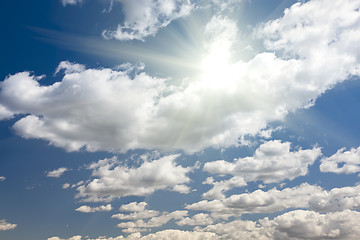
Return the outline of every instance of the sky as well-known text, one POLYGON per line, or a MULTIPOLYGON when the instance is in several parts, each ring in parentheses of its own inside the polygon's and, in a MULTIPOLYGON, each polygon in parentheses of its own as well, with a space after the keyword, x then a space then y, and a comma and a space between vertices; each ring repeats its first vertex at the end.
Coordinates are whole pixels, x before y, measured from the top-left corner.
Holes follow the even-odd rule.
POLYGON ((173 239, 177 240, 260 239, 357 239, 360 234, 360 113, 360 0, 226 0, 67 0, 33 1, 4 1, 0 9, 0 25, 3 33, 0 42, 0 239, 23 240, 130 240, 173 239))

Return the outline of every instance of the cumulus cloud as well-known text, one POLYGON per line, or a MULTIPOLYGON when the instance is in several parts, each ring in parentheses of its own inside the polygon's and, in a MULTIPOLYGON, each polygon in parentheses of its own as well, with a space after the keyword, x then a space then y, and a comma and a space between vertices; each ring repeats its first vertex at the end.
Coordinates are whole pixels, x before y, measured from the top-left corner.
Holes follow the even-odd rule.
POLYGON ((49 177, 59 178, 60 177, 67 171, 69 170, 69 169, 62 167, 61 168, 51 171, 47 172, 46 176, 49 177))
POLYGON ((122 222, 117 225, 117 227, 126 229, 125 233, 126 232, 133 232, 133 229, 144 229, 148 230, 149 228, 153 228, 160 227, 167 223, 171 220, 180 220, 184 218, 188 213, 188 211, 176 211, 168 213, 164 212, 160 215, 158 216, 152 217, 145 221, 143 219, 135 220, 137 221, 132 221, 122 222))
POLYGON ((79 192, 78 197, 84 198, 84 201, 104 201, 127 196, 145 196, 151 194, 157 190, 172 189, 177 185, 187 183, 191 180, 186 175, 193 170, 191 167, 183 167, 175 163, 176 158, 180 155, 170 155, 151 161, 146 160, 139 168, 130 168, 120 165, 120 163, 116 157, 108 159, 101 160, 95 163, 90 164, 89 168, 92 172, 93 180, 86 184, 80 185, 77 189, 79 192))
POLYGON ((17 224, 14 224, 6 222, 6 220, 5 219, 1 219, 0 222, 0 231, 4 231, 11 230, 17 227, 17 224))
POLYGON ((78 207, 80 208, 75 209, 75 211, 86 213, 101 212, 108 212, 112 210, 112 208, 111 204, 107 204, 109 205, 105 205, 96 207, 92 207, 85 205, 78 207))
POLYGON ((175 223, 179 225, 179 226, 190 225, 192 226, 207 225, 213 224, 213 220, 208 214, 200 213, 199 213, 190 218, 191 217, 186 217, 175 223))
MULTIPOLYGON (((205 28, 207 36, 204 46, 208 54, 201 65, 202 69, 199 74, 190 77, 180 86, 171 85, 170 82, 150 76, 143 72, 132 75, 125 70, 99 69, 85 69, 70 63, 62 63, 60 67, 68 69, 61 81, 48 86, 41 86, 36 77, 27 72, 18 73, 7 77, 0 85, 1 115, 5 118, 9 118, 11 114, 26 114, 12 126, 16 133, 25 138, 43 139, 56 146, 64 148, 69 151, 87 150, 126 151, 130 149, 156 149, 167 151, 182 149, 188 152, 196 152, 208 147, 226 147, 239 145, 239 138, 249 134, 255 135, 267 127, 268 122, 284 119, 288 112, 292 112, 300 108, 310 106, 322 94, 336 84, 345 80, 351 75, 359 75, 360 47, 357 43, 360 38, 359 24, 360 18, 357 10, 360 6, 360 1, 345 0, 340 3, 335 0, 328 1, 317 0, 304 3, 297 3, 284 12, 284 16, 264 24, 257 28, 256 35, 265 42, 265 52, 258 53, 248 61, 236 60, 238 56, 232 56, 234 44, 238 41, 236 22, 228 18, 219 16, 212 18, 205 28)), ((140 1, 122 1, 132 9, 136 5, 140 1)), ((147 1, 151 6, 160 1, 147 1)), ((131 19, 136 19, 137 14, 132 13, 131 19)), ((168 3, 172 6, 173 1, 162 1, 168 3)), ((149 6, 145 4, 140 10, 149 6)))
POLYGON ((145 209, 148 203, 144 202, 140 202, 140 203, 135 202, 131 202, 131 203, 124 205, 121 206, 119 210, 123 212, 131 212, 133 213, 125 214, 121 213, 113 215, 112 216, 111 218, 115 218, 121 220, 135 220, 151 218, 160 215, 160 212, 158 211, 145 209))
POLYGON ((239 216, 245 213, 267 213, 276 212, 292 208, 304 208, 316 211, 323 212, 340 211, 348 209, 360 209, 360 193, 359 195, 360 186, 339 188, 335 188, 329 191, 327 191, 318 186, 315 186, 305 183, 297 187, 280 190, 274 188, 268 191, 258 190, 250 193, 236 194, 223 199, 205 200, 185 206, 187 210, 197 210, 211 212, 213 217, 220 218, 227 218, 231 216, 239 216))
POLYGON ((7 180, 6 179, 6 177, 2 176, 0 176, 0 182, 3 181, 7 180))
POLYGON ((208 225, 213 223, 213 219, 208 214, 200 213, 195 215, 191 217, 185 217, 188 215, 188 211, 175 211, 170 213, 166 212, 161 212, 153 210, 145 209, 147 204, 144 202, 136 203, 138 202, 133 202, 128 204, 120 206, 120 211, 127 212, 131 213, 121 213, 113 215, 112 217, 121 220, 130 220, 128 221, 119 223, 117 226, 123 228, 123 232, 131 233, 136 232, 141 232, 150 231, 150 228, 159 227, 167 223, 171 220, 177 220, 176 224, 180 226, 189 225, 191 226, 208 225))
POLYGON ((297 177, 306 175, 308 171, 308 166, 313 164, 314 162, 321 154, 320 148, 316 147, 306 150, 300 149, 296 151, 291 151, 289 142, 282 142, 278 140, 274 140, 263 143, 255 152, 254 156, 250 157, 235 159, 234 162, 229 162, 222 160, 215 161, 206 163, 203 168, 204 171, 215 174, 228 174, 244 178, 247 181, 262 181, 266 183, 276 182, 280 182, 286 179, 290 179, 291 180, 297 177))
POLYGON ((188 15, 194 7, 189 0, 120 0, 116 0, 122 4, 125 20, 123 24, 119 24, 116 30, 107 30, 103 32, 103 36, 107 38, 114 38, 120 40, 144 40, 145 37, 155 35, 159 29, 166 27, 169 23, 175 19, 188 15))
POLYGON ((80 4, 84 1, 82 0, 61 0, 62 5, 64 6, 71 5, 75 5, 80 4))
POLYGON ((225 196, 224 192, 225 192, 235 187, 240 187, 248 185, 242 177, 233 177, 228 180, 225 180, 216 182, 212 177, 208 177, 203 183, 204 184, 209 184, 214 185, 212 189, 211 189, 207 192, 203 194, 202 195, 203 198, 208 199, 221 199, 225 198, 225 196))
MULTIPOLYGON (((238 220, 222 223, 213 224, 203 227, 198 226, 192 231, 168 230, 159 231, 142 237, 140 233, 134 233, 126 237, 119 236, 114 238, 108 238, 104 237, 90 240, 110 240, 131 239, 148 240, 152 239, 163 240, 167 239, 178 240, 192 239, 193 240, 220 240, 246 239, 263 240, 286 239, 292 240, 311 239, 333 239, 356 240, 360 233, 360 213, 355 211, 348 210, 323 214, 312 211, 300 210, 295 210, 278 216, 271 220, 265 218, 258 221, 250 221, 238 220)), ((66 240, 57 238, 50 238, 47 240, 66 240)), ((81 238, 67 239, 68 240, 77 240, 82 238, 79 236, 74 236, 81 238)))
MULTIPOLYGON (((130 234, 129 236, 125 237, 121 236, 115 237, 101 237, 94 239, 86 238, 86 240, 155 240, 153 239, 160 240, 189 240, 187 239, 196 240, 215 240, 219 239, 215 233, 206 232, 186 231, 176 230, 171 229, 167 230, 159 231, 158 232, 150 234, 146 236, 141 236, 141 234, 137 232, 137 233, 130 234)), ((82 240, 81 236, 74 236, 79 238, 62 239, 58 237, 49 238, 46 240, 82 240)))
POLYGON ((340 149, 333 155, 329 157, 321 159, 320 170, 323 172, 331 172, 341 174, 351 174, 355 173, 360 172, 360 147, 356 148, 358 149, 353 148, 352 147, 350 151, 345 151, 346 149, 344 148, 340 149))
POLYGON ((360 213, 355 211, 346 210, 341 212, 336 212, 325 214, 320 214, 316 212, 310 211, 297 210, 282 215, 275 218, 273 221, 276 225, 276 230, 274 234, 275 239, 353 239, 357 239, 360 233, 360 226, 359 222, 360 218, 360 213))
POLYGON ((222 237, 219 239, 259 239, 263 240, 282 239, 298 240, 303 239, 343 239, 354 240, 358 238, 359 230, 359 223, 360 213, 355 211, 346 210, 341 212, 322 214, 312 211, 296 210, 281 215, 271 220, 267 218, 261 219, 258 222, 237 220, 226 223, 220 223, 204 227, 202 228, 197 226, 196 231, 212 232, 222 237))

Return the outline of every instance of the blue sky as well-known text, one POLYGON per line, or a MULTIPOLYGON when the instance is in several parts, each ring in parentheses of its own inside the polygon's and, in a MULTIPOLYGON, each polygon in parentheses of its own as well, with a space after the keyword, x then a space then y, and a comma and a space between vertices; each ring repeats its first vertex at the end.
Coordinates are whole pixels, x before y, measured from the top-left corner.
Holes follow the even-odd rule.
POLYGON ((0 17, 3 34, 1 39, 0 100, 0 239, 26 240, 210 239, 358 239, 360 218, 360 139, 359 135, 360 73, 360 0, 263 1, 257 0, 165 0, 54 0, 50 1, 8 1, 2 5, 0 17))

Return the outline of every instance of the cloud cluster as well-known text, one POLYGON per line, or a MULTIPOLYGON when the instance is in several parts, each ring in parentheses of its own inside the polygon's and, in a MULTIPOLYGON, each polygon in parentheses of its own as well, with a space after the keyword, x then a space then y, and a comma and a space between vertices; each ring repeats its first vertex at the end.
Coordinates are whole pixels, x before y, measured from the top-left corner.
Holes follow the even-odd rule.
POLYGON ((299 186, 291 188, 287 188, 280 190, 274 188, 268 191, 259 190, 249 193, 236 194, 223 199, 208 200, 204 200, 186 206, 186 209, 193 210, 211 212, 212 217, 226 219, 232 216, 239 216, 245 213, 269 213, 276 212, 292 208, 305 208, 320 212, 325 212, 340 211, 348 209, 360 209, 360 193, 359 195, 360 186, 339 188, 335 188, 329 191, 327 191, 318 186, 315 186, 305 183, 299 186))
POLYGON ((180 155, 169 155, 152 161, 146 160, 137 168, 131 168, 120 165, 120 163, 116 157, 101 160, 95 163, 89 165, 88 169, 92 170, 92 175, 94 178, 90 182, 80 185, 77 189, 79 192, 76 197, 83 198, 83 201, 91 201, 95 202, 102 201, 108 201, 114 198, 118 198, 126 196, 145 196, 153 193, 158 190, 162 190, 166 189, 174 191, 174 187, 188 182, 191 180, 186 175, 194 169, 190 167, 183 167, 175 163, 176 158, 180 155))
MULTIPOLYGON (((48 86, 42 86, 38 81, 40 77, 33 76, 27 72, 18 73, 8 77, 0 84, 0 118, 7 119, 15 114, 26 114, 13 127, 16 133, 26 138, 44 139, 56 146, 72 151, 83 149, 90 151, 104 150, 109 151, 126 151, 130 149, 158 149, 164 151, 170 151, 180 149, 193 153, 208 147, 227 147, 240 144, 238 139, 248 134, 255 135, 265 128, 269 122, 283 119, 288 112, 313 104, 317 97, 336 84, 359 72, 360 48, 357 43, 360 38, 358 9, 360 2, 347 0, 341 4, 336 1, 315 0, 304 3, 297 3, 285 12, 283 17, 264 24, 257 28, 257 36, 264 40, 266 51, 257 54, 247 62, 240 60, 238 56, 232 56, 232 47, 238 40, 236 22, 226 17, 216 16, 204 27, 208 35, 204 45, 208 47, 208 56, 205 56, 200 73, 189 77, 181 86, 175 86, 163 80, 150 76, 143 72, 131 75, 127 70, 97 69, 86 69, 81 65, 61 62, 58 69, 65 69, 63 80, 48 86)), ((140 17, 133 8, 140 1, 122 1, 129 14, 128 18, 141 27, 143 22, 135 19, 140 17)), ((168 5, 162 9, 171 15, 179 9, 175 2, 168 0, 160 3, 168 5)), ((140 10, 157 4, 161 1, 149 1, 140 10)), ((180 5, 188 6, 188 2, 180 1, 180 5)), ((152 10, 146 10, 153 19, 152 10)))
POLYGON ((11 230, 17 227, 17 224, 14 224, 6 222, 6 220, 5 219, 1 219, 0 222, 0 231, 4 231, 11 230))
POLYGON ((122 4, 122 6, 125 19, 123 24, 119 24, 116 30, 107 30, 103 32, 103 36, 107 38, 114 38, 120 40, 144 40, 145 37, 155 35, 159 29, 166 27, 173 20, 187 15, 191 12, 194 6, 192 4, 190 0, 120 0, 116 0, 122 4))
POLYGON ((214 225, 210 225, 203 228, 197 227, 196 231, 213 232, 221 236, 219 239, 259 239, 263 240, 282 239, 300 240, 301 239, 341 239, 356 240, 359 233, 359 225, 360 213, 355 211, 346 210, 341 212, 322 214, 312 211, 296 210, 281 215, 271 220, 267 218, 262 219, 257 222, 237 220, 226 223, 219 223, 214 225))
POLYGON ((235 159, 234 162, 229 162, 222 160, 215 161, 206 163, 203 168, 203 170, 213 174, 222 174, 220 175, 228 174, 243 178, 247 181, 262 181, 265 183, 280 182, 286 179, 292 180, 297 177, 306 175, 308 171, 308 166, 313 164, 316 159, 321 155, 321 149, 317 147, 305 150, 299 149, 296 151, 291 151, 290 146, 290 142, 282 142, 278 140, 274 140, 263 143, 255 152, 254 156, 250 157, 235 159))
MULTIPOLYGON (((153 240, 151 239, 164 240, 168 239, 177 240, 183 240, 187 239, 198 240, 217 240, 249 239, 264 240, 287 239, 291 240, 312 239, 332 239, 357 240, 360 233, 360 213, 355 211, 346 210, 344 211, 322 214, 312 211, 296 210, 278 216, 272 220, 265 218, 258 221, 250 221, 236 220, 224 223, 219 223, 210 225, 203 227, 196 227, 194 231, 166 230, 156 232, 143 237, 139 232, 131 234, 127 237, 120 236, 112 238, 112 237, 107 238, 105 237, 95 239, 83 238, 90 240, 128 240, 132 239, 143 240, 153 240)), ((75 236, 67 240, 82 240, 81 236, 75 236)), ((47 239, 50 240, 65 240, 57 237, 47 239)))
POLYGON ((61 168, 51 171, 47 172, 46 176, 48 177, 52 177, 57 178, 61 177, 65 172, 69 170, 70 169, 64 168, 66 167, 61 167, 61 168))
POLYGON ((351 150, 349 151, 345 151, 346 149, 344 148, 340 149, 333 155, 329 157, 321 159, 320 170, 323 172, 331 172, 341 174, 351 174, 355 173, 360 172, 360 147, 356 148, 358 149, 351 148, 351 150))
POLYGON ((108 212, 112 210, 112 208, 111 204, 107 204, 109 205, 105 205, 96 207, 92 207, 85 205, 78 207, 80 208, 75 209, 75 211, 86 213, 101 212, 108 212))

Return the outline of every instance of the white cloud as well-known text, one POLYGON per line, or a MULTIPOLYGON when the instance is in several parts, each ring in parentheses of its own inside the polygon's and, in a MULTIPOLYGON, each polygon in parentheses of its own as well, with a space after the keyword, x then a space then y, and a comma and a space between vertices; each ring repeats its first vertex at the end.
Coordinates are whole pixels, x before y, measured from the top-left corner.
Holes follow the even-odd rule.
POLYGON ((2 176, 0 176, 0 182, 3 181, 7 180, 6 179, 6 177, 2 176))
POLYGON ((125 212, 131 212, 133 213, 125 214, 120 213, 118 214, 112 215, 111 219, 112 218, 115 218, 121 220, 135 220, 151 218, 160 215, 159 211, 145 209, 148 203, 144 202, 140 202, 140 203, 135 202, 131 202, 131 203, 124 205, 121 206, 119 210, 125 212))
POLYGON ((305 183, 297 187, 291 188, 286 188, 282 190, 278 190, 274 188, 268 191, 258 190, 253 192, 234 195, 227 198, 208 201, 209 200, 205 200, 185 206, 187 210, 197 210, 211 212, 213 217, 220 218, 227 218, 231 216, 239 216, 245 213, 269 213, 276 212, 292 208, 306 208, 321 212, 341 211, 348 209, 360 209, 360 186, 339 188, 335 188, 329 191, 324 190, 318 186, 315 186, 305 183))
POLYGON ((80 208, 75 209, 75 211, 86 213, 101 212, 108 212, 112 210, 112 208, 111 204, 107 204, 109 205, 105 205, 96 207, 92 207, 85 205, 78 207, 80 208))
POLYGON ((70 184, 68 183, 64 183, 62 186, 63 189, 66 189, 70 187, 70 184))
POLYGON ((0 120, 3 120, 13 118, 11 117, 15 114, 14 113, 10 111, 4 106, 0 104, 0 120))
MULTIPOLYGON (((178 230, 168 229, 170 230, 165 230, 150 234, 146 236, 140 236, 142 235, 138 232, 134 233, 126 237, 121 236, 115 237, 101 237, 94 239, 86 238, 86 240, 155 240, 153 239, 160 240, 190 240, 188 239, 195 240, 216 240, 221 239, 214 233, 207 232, 185 231, 178 230)), ((81 237, 79 238, 62 239, 57 237, 49 238, 46 240, 82 240, 81 236, 74 236, 77 237, 81 237)))
POLYGON ((62 70, 64 70, 65 74, 79 73, 84 71, 85 70, 85 66, 81 64, 72 63, 68 61, 63 61, 62 60, 56 69, 55 74, 59 73, 62 70))
POLYGON ((316 147, 306 150, 300 149, 296 151, 291 151, 289 142, 282 142, 278 140, 274 140, 263 143, 255 152, 253 157, 240 158, 231 163, 223 160, 212 161, 205 164, 203 170, 215 174, 229 174, 243 178, 247 181, 262 181, 266 183, 276 182, 280 182, 286 179, 290 179, 291 180, 297 177, 306 175, 308 171, 308 166, 314 163, 314 162, 321 154, 320 148, 316 147))
POLYGON ((275 218, 273 221, 276 225, 276 230, 274 234, 274 239, 347 239, 357 239, 360 234, 360 213, 355 211, 346 210, 341 212, 336 212, 325 214, 320 214, 316 212, 310 211, 297 210, 282 215, 275 218))
POLYGON ((188 217, 184 218, 179 221, 175 222, 180 226, 188 225, 192 226, 207 225, 213 224, 213 220, 208 214, 200 213, 199 213, 190 218, 188 217))
POLYGON ((5 219, 1 219, 0 222, 0 231, 4 231, 11 230, 17 227, 17 224, 14 224, 6 222, 6 220, 5 219))
MULTIPOLYGON (((150 240, 154 239, 161 240, 185 240, 189 239, 194 240, 232 240, 236 239, 275 240, 286 239, 290 240, 313 239, 330 239, 353 240, 357 240, 360 233, 360 213, 355 211, 345 210, 345 211, 322 214, 313 211, 295 210, 278 216, 271 220, 267 218, 261 219, 257 222, 253 221, 236 220, 228 222, 214 224, 203 227, 195 227, 195 231, 165 230, 153 233, 143 237, 139 232, 135 233, 126 237, 121 236, 113 238, 108 238, 104 237, 95 239, 87 239, 90 240, 116 240, 125 239, 150 240)), ((63 240, 59 238, 50 238, 47 240, 63 240)))
POLYGON ((107 38, 114 38, 120 40, 134 40, 132 39, 142 40, 146 37, 155 35, 159 29, 166 27, 169 23, 175 19, 188 15, 194 7, 189 0, 120 0, 116 0, 122 4, 125 20, 123 24, 119 25, 115 31, 107 30, 103 32, 103 36, 107 38))
POLYGON ((51 171, 47 172, 46 176, 49 177, 53 177, 57 178, 61 177, 64 173, 65 172, 69 170, 69 169, 62 167, 61 168, 51 171))
MULTIPOLYGON (((260 26, 257 30, 258 34, 265 42, 266 52, 259 53, 247 62, 241 60, 236 56, 231 56, 233 44, 238 41, 236 22, 224 17, 214 17, 205 28, 208 34, 205 43, 209 55, 205 56, 200 73, 195 76, 189 76, 182 86, 174 86, 169 82, 148 75, 142 72, 132 76, 125 71, 106 69, 87 69, 65 74, 62 80, 50 86, 41 86, 37 78, 26 72, 20 73, 7 77, 0 85, 1 89, 0 96, 1 104, 8 113, 3 115, 9 119, 10 113, 19 114, 30 114, 17 121, 13 127, 16 133, 25 138, 36 138, 48 141, 53 145, 64 148, 69 151, 77 151, 83 148, 89 151, 126 151, 130 149, 156 149, 167 151, 182 149, 188 152, 196 152, 208 147, 226 147, 239 145, 239 139, 248 134, 255 135, 267 127, 270 121, 283 120, 287 113, 312 104, 318 97, 337 83, 344 81, 351 75, 359 75, 360 48, 359 44, 360 34, 358 27, 360 20, 357 10, 360 6, 360 1, 346 0, 340 3, 335 0, 326 1, 318 0, 304 3, 297 3, 281 17, 260 26)), ((127 0, 122 3, 130 4, 133 11, 128 11, 134 21, 138 17, 133 7, 140 2, 127 0)), ((67 69, 71 69, 71 63, 67 63, 67 69)), ((149 1, 150 6, 156 2, 149 1)))
POLYGON ((356 148, 358 149, 351 148, 351 150, 349 151, 345 151, 346 149, 344 148, 340 149, 333 155, 329 157, 321 159, 320 170, 323 172, 332 172, 340 174, 351 174, 355 173, 360 172, 360 147, 356 148), (341 164, 342 166, 339 165, 341 164))
POLYGON ((80 4, 84 1, 82 0, 61 0, 61 2, 63 6, 70 5, 75 5, 80 4))
POLYGON ((210 184, 215 186, 207 192, 202 195, 203 198, 208 199, 221 199, 225 198, 224 192, 225 192, 235 187, 240 187, 248 185, 242 177, 233 177, 228 180, 218 181, 220 182, 215 182, 213 178, 212 177, 208 177, 203 183, 204 184, 210 184))
POLYGON ((130 168, 120 165, 120 163, 116 157, 108 159, 101 160, 89 166, 92 171, 92 176, 95 178, 87 184, 82 185, 78 187, 79 193, 77 197, 85 198, 84 201, 102 201, 127 196, 145 196, 151 194, 157 190, 172 189, 177 185, 189 182, 191 180, 186 176, 192 169, 190 166, 185 168, 180 165, 176 165, 175 160, 180 155, 170 155, 151 161, 146 160, 139 168, 130 168))
POLYGON ((122 222, 117 225, 117 227, 121 228, 130 229, 144 228, 146 229, 151 228, 160 227, 167 223, 171 220, 180 220, 184 218, 188 213, 188 211, 176 211, 169 213, 163 212, 161 215, 149 218, 146 222, 142 219, 141 219, 134 221, 122 222))
POLYGON ((211 232, 215 233, 221 237, 221 239, 258 239, 262 240, 285 239, 293 240, 308 239, 341 239, 354 240, 358 238, 360 232, 359 227, 360 213, 358 212, 348 210, 326 214, 322 214, 312 211, 296 210, 281 215, 271 220, 267 218, 261 219, 257 222, 237 220, 226 223, 219 223, 214 225, 210 225, 203 228, 199 227, 194 228, 198 231, 211 232))
POLYGON ((178 192, 183 194, 187 194, 190 193, 191 190, 190 187, 183 184, 178 184, 180 185, 175 185, 172 189, 172 191, 178 192))
POLYGON ((124 205, 123 204, 120 208, 120 211, 131 212, 139 212, 144 211, 146 206, 147 206, 147 203, 145 202, 141 202, 139 203, 135 202, 131 202, 131 203, 124 205))

